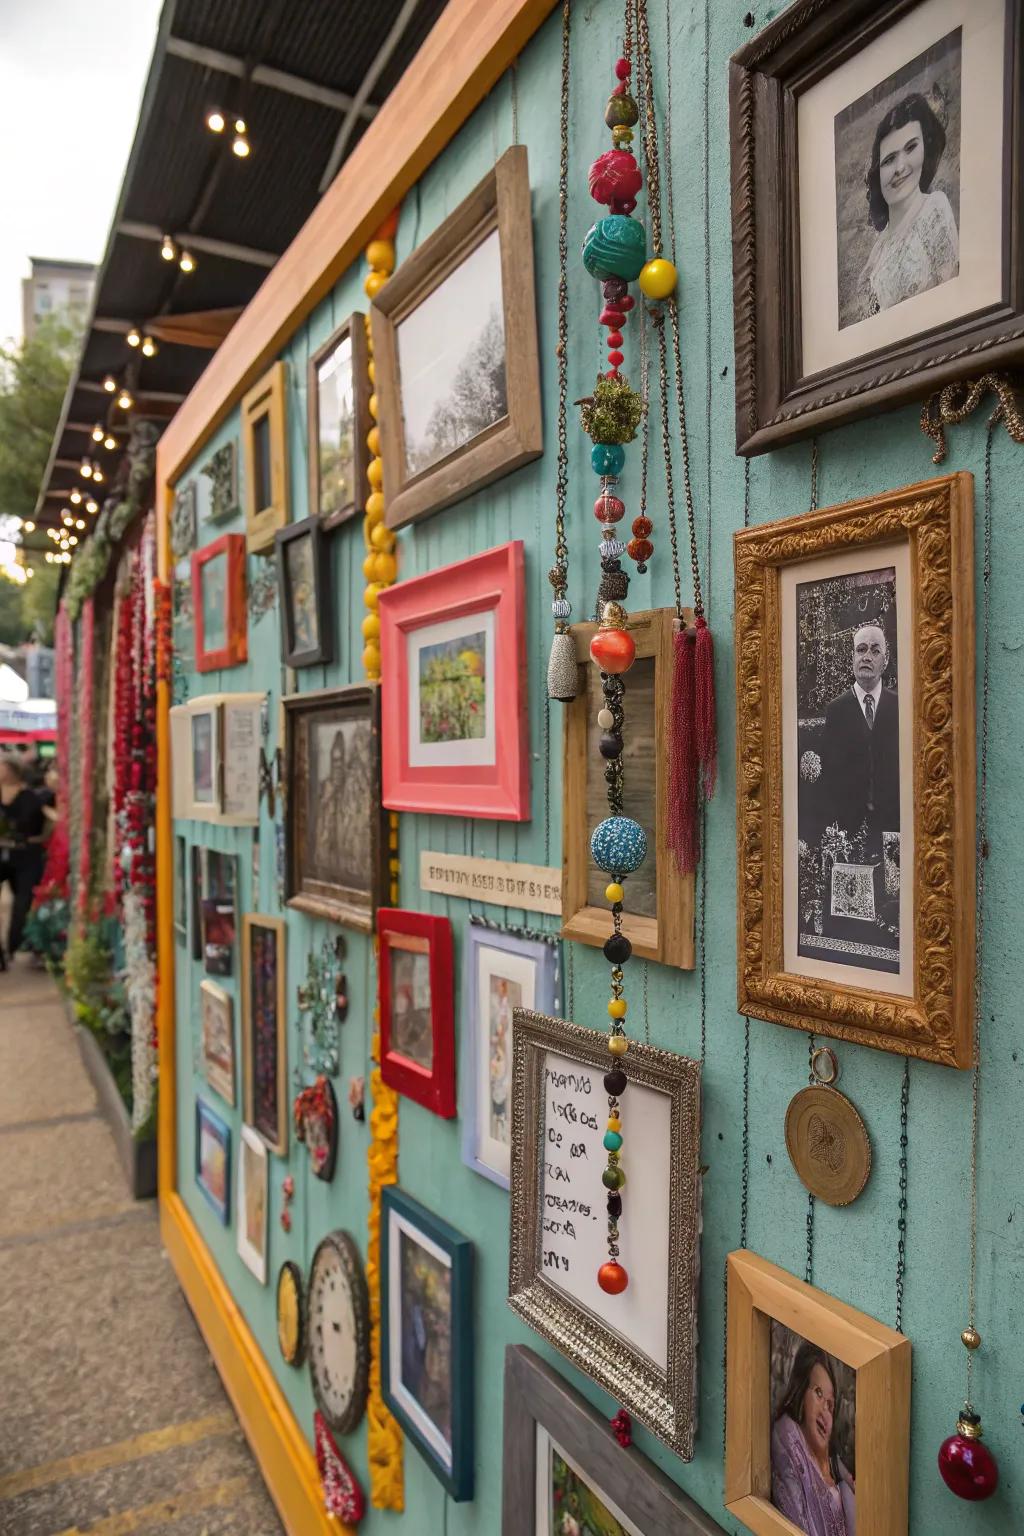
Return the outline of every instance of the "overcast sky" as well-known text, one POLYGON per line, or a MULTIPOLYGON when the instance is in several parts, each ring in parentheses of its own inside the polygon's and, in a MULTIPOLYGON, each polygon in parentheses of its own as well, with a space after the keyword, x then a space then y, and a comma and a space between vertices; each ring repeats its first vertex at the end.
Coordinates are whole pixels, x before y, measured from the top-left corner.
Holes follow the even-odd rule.
POLYGON ((29 255, 100 262, 132 140, 157 28, 161 0, 0 0, 0 338, 21 335, 21 278, 29 275, 29 255))

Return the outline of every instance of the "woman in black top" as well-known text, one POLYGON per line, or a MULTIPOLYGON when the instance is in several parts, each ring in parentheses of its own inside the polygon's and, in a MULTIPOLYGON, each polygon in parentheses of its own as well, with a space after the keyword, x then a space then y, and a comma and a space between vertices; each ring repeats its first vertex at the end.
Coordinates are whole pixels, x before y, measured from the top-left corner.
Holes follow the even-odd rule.
POLYGON ((0 756, 0 819, 4 846, 0 876, 12 886, 13 900, 8 938, 8 952, 12 955, 19 947, 35 888, 41 879, 44 862, 43 840, 46 824, 39 796, 27 785, 23 764, 8 753, 0 756))

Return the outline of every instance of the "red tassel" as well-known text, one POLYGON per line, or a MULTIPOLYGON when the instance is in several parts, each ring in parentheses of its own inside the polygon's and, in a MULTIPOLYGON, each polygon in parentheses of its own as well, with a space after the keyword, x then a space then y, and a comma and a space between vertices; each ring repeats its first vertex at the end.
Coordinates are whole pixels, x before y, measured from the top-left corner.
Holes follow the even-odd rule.
POLYGON ((704 801, 711 801, 716 786, 718 749, 717 742, 713 637, 703 616, 699 615, 696 619, 694 702, 695 735, 695 751, 700 770, 701 786, 704 801))
POLYGON ((614 1434, 620 1446, 624 1448, 628 1447, 632 1444, 631 1417, 625 1410, 620 1408, 616 1414, 609 1422, 614 1434))
POLYGON ((694 872, 699 856, 699 830, 697 814, 698 768, 695 739, 696 671, 696 639, 694 631, 679 626, 673 635, 674 663, 670 736, 670 776, 669 843, 682 874, 694 872))

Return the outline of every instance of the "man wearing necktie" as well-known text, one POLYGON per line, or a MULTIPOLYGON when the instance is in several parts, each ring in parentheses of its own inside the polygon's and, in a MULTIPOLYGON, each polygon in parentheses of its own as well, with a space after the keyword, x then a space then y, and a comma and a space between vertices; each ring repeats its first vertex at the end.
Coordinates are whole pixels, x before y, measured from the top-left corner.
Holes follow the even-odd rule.
POLYGON ((822 744, 822 795, 827 827, 836 824, 852 838, 861 838, 865 863, 882 860, 882 832, 900 833, 899 732, 899 709, 897 693, 883 686, 882 679, 889 662, 889 649, 881 625, 867 623, 855 631, 853 642, 853 685, 827 706, 822 744))

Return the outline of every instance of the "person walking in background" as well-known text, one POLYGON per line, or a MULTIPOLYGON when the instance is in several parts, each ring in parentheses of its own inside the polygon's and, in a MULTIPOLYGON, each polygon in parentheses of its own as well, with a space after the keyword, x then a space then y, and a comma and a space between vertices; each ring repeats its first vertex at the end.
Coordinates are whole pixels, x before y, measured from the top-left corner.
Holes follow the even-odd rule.
POLYGON ((10 884, 13 897, 6 950, 12 956, 20 946, 26 920, 35 889, 41 878, 44 864, 44 843, 49 829, 39 794, 27 785, 25 764, 12 754, 4 754, 0 759, 0 842, 1 846, 0 879, 10 884))

